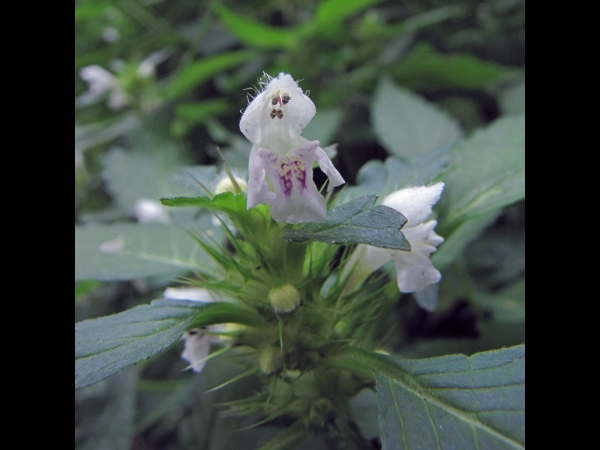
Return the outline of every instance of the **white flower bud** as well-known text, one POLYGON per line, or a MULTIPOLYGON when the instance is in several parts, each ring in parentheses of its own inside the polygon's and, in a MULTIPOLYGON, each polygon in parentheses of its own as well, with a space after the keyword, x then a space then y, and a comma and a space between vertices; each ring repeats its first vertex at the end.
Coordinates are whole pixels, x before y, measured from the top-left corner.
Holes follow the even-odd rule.
POLYGON ((271 289, 269 293, 269 299, 274 310, 279 314, 288 314, 296 310, 300 303, 301 298, 300 293, 294 286, 290 284, 284 285, 271 289))

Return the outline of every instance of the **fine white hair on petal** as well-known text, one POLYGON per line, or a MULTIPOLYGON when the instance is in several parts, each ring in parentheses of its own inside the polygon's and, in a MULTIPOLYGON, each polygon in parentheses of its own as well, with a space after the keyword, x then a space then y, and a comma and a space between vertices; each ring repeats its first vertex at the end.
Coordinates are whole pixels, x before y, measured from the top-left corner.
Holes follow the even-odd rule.
POLYGON ((383 205, 388 206, 402 213, 408 220, 404 228, 416 226, 421 223, 431 215, 432 211, 432 206, 439 200, 445 183, 439 182, 431 186, 411 187, 399 190, 386 196, 382 203, 383 205))
POLYGON ((291 98, 290 102, 286 106, 286 116, 289 120, 290 128, 290 134, 296 136, 300 135, 302 131, 312 119, 316 113, 316 107, 309 97, 305 95, 298 85, 289 74, 281 73, 275 78, 273 78, 265 85, 264 90, 254 97, 244 112, 240 121, 240 129, 247 139, 254 143, 261 139, 261 120, 264 108, 268 108, 273 97, 286 94, 291 98))
POLYGON ((165 299, 180 300, 187 300, 203 302, 212 302, 213 300, 211 293, 207 290, 203 288, 177 288, 169 287, 164 291, 163 296, 165 299))
POLYGON ((184 350, 181 357, 190 363, 192 369, 196 372, 200 372, 204 367, 206 363, 206 359, 210 351, 210 336, 204 333, 204 330, 197 328, 185 332, 182 338, 185 342, 184 350))

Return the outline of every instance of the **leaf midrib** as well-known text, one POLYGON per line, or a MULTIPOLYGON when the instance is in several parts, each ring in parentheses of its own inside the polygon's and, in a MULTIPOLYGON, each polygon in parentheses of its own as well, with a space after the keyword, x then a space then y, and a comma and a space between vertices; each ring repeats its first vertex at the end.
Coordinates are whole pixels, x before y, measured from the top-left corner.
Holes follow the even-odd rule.
POLYGON ((405 377, 413 379, 409 382, 404 382, 391 377, 396 383, 415 395, 419 396, 422 400, 426 400, 439 407, 449 413, 456 416, 460 419, 472 426, 480 429, 518 448, 525 448, 522 444, 500 433, 496 430, 488 425, 477 419, 476 413, 469 413, 442 401, 432 394, 429 394, 423 390, 416 380, 414 380, 412 375, 406 373, 405 377))
MULTIPOLYGON (((430 402, 448 413, 457 417, 472 426, 480 429, 517 448, 524 449, 524 445, 517 441, 502 434, 488 425, 477 419, 476 414, 464 411, 445 402, 425 390, 417 381, 415 376, 395 366, 389 367, 393 364, 386 359, 382 361, 379 357, 375 357, 367 352, 356 348, 352 348, 348 351, 349 356, 355 355, 360 357, 352 360, 359 362, 369 369, 376 371, 382 375, 392 380, 412 394, 430 402), (371 362, 376 362, 376 368, 370 366, 361 356, 367 356, 371 362)), ((500 367, 516 360, 522 359, 524 357, 519 357, 506 362, 496 367, 500 367)))

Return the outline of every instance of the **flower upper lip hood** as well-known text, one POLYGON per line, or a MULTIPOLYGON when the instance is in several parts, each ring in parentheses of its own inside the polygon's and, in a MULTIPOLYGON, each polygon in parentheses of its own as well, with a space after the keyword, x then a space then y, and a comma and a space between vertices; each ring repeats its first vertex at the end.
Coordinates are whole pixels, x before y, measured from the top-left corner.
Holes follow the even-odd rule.
POLYGON ((240 130, 253 144, 250 156, 247 207, 251 208, 261 203, 271 204, 271 214, 275 220, 290 223, 298 223, 311 221, 324 222, 326 214, 326 208, 323 196, 318 192, 312 177, 312 166, 315 159, 330 181, 328 190, 343 183, 343 179, 321 147, 319 141, 309 141, 300 134, 316 114, 315 104, 304 94, 290 75, 282 73, 277 77, 271 79, 251 102, 244 112, 240 122, 240 130))
POLYGON ((308 124, 316 114, 316 107, 310 98, 306 96, 289 74, 280 73, 278 77, 273 79, 266 85, 265 89, 255 97, 245 110, 240 121, 240 129, 247 139, 254 143, 267 139, 274 129, 281 130, 288 126, 290 136, 299 136, 308 124), (275 109, 283 109, 284 105, 286 114, 277 122, 268 115, 275 109), (283 97, 287 94, 290 99, 284 104, 283 97), (277 98, 277 103, 273 104, 273 98, 277 98))

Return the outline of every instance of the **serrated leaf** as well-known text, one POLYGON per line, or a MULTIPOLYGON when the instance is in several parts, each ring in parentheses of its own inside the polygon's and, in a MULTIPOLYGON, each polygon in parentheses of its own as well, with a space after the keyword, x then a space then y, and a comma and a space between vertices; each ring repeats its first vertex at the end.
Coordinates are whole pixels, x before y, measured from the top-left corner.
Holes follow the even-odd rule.
POLYGON ((506 116, 497 120, 485 129, 477 131, 473 136, 457 145, 453 150, 455 158, 455 168, 443 178, 446 186, 441 203, 442 209, 445 213, 440 216, 440 234, 443 235, 467 220, 490 213, 525 197, 525 116, 519 116, 506 116))
POLYGON ((263 48, 277 48, 281 49, 289 47, 294 42, 294 30, 272 27, 262 23, 251 20, 248 17, 239 15, 221 4, 215 3, 213 7, 230 32, 236 36, 240 41, 246 44, 263 48))
POLYGON ((233 52, 224 53, 213 56, 206 57, 190 64, 180 71, 165 89, 164 95, 171 99, 176 98, 188 92, 197 86, 202 84, 216 74, 256 57, 256 53, 245 50, 233 52))
POLYGON ((478 353, 469 357, 462 355, 448 355, 440 357, 418 360, 401 359, 350 348, 345 355, 374 371, 377 384, 381 438, 384 450, 455 448, 463 450, 484 448, 505 449, 524 448, 525 440, 524 415, 525 403, 525 345, 478 353))
POLYGON ((259 319, 250 311, 232 303, 203 303, 190 301, 168 300, 157 300, 148 305, 142 305, 121 313, 75 323, 75 388, 87 386, 115 373, 128 366, 148 359, 165 351, 177 342, 186 330, 191 328, 221 323, 232 322, 250 325, 259 323, 259 319))
POLYGON ((394 84, 387 79, 383 78, 378 85, 372 110, 372 119, 375 132, 378 139, 390 153, 409 161, 418 156, 423 155, 439 147, 452 144, 461 136, 461 130, 456 121, 448 116, 434 105, 415 94, 394 84))
MULTIPOLYGON (((100 280, 127 280, 151 276, 174 276, 191 271, 198 271, 202 273, 214 273, 215 265, 209 257, 198 245, 194 245, 192 238, 182 229, 172 224, 151 224, 147 225, 131 224, 116 224, 112 225, 75 226, 75 280, 93 279, 100 280)), ((218 230, 211 230, 212 226, 208 218, 203 218, 205 222, 204 232, 211 232, 215 237, 218 230)))
POLYGON ((410 245, 400 230, 407 220, 402 214, 391 208, 382 205, 374 206, 377 196, 371 195, 354 199, 331 210, 328 214, 325 223, 309 223, 297 229, 285 229, 283 238, 288 240, 301 242, 306 241, 318 241, 341 245, 360 243, 381 247, 404 250, 410 250, 410 245))

